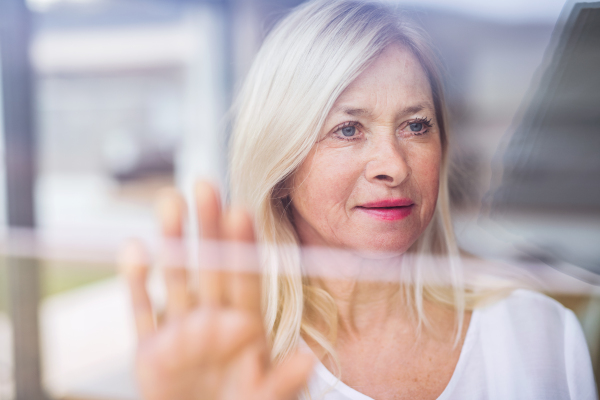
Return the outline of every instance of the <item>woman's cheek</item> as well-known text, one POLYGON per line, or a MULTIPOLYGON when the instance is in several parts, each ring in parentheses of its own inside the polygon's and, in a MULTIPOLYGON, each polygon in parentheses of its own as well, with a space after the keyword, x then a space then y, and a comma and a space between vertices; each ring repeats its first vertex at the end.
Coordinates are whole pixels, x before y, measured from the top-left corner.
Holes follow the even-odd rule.
POLYGON ((294 199, 298 209, 307 221, 322 227, 335 221, 345 213, 348 200, 361 174, 359 156, 347 148, 325 148, 321 147, 307 158, 294 176, 294 199))
POLYGON ((437 201, 439 190, 441 162, 441 150, 434 146, 427 152, 421 152, 419 156, 415 157, 416 162, 413 168, 413 177, 417 180, 420 190, 424 207, 422 211, 425 215, 422 217, 429 219, 432 217, 437 201))
POLYGON ((308 180, 310 184, 310 191, 313 192, 313 199, 316 199, 319 205, 326 205, 330 211, 338 210, 341 208, 345 208, 347 200, 352 192, 360 175, 359 160, 348 148, 335 148, 331 149, 322 149, 317 154, 313 160, 313 167, 308 180))

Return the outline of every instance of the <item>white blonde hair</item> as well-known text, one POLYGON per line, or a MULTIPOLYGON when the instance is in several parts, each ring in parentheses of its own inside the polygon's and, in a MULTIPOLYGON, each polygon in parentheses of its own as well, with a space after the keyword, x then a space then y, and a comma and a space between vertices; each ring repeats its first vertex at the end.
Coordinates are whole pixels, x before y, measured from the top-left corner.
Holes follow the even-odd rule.
POLYGON ((472 305, 463 281, 458 249, 451 224, 447 182, 448 146, 445 106, 440 75, 432 48, 424 32, 381 3, 350 0, 314 0, 300 6, 281 21, 269 34, 256 57, 238 99, 231 146, 230 180, 232 201, 243 204, 254 213, 258 240, 268 247, 264 255, 263 309, 274 359, 281 360, 297 346, 302 334, 319 343, 327 353, 334 354, 331 342, 337 323, 337 310, 329 295, 306 284, 301 275, 301 260, 298 237, 291 220, 286 200, 280 197, 281 184, 301 165, 316 142, 326 117, 339 95, 389 44, 396 43, 410 49, 420 62, 430 81, 443 152, 438 199, 434 216, 425 231, 411 249, 412 253, 442 256, 447 262, 431 271, 431 263, 417 263, 417 268, 406 269, 404 278, 411 282, 411 290, 406 292, 420 323, 426 320, 422 300, 428 299, 455 307, 457 318, 456 330, 461 333, 464 310, 472 305), (434 285, 424 277, 440 275, 440 268, 444 269, 451 283, 450 291, 442 285, 434 285), (306 309, 328 323, 331 330, 326 334, 317 328, 314 319, 308 318, 306 309))

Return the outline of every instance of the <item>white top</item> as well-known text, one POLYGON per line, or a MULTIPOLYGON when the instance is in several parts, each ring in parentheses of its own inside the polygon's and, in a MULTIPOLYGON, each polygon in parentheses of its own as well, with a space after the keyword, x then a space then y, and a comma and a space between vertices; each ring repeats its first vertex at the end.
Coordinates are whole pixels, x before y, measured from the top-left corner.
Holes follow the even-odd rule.
MULTIPOLYGON (((492 399, 504 400, 529 399, 573 399, 578 400, 597 399, 596 389, 589 352, 581 327, 574 314, 559 303, 542 294, 524 290, 516 290, 508 297, 490 306, 475 310, 472 315, 458 362, 450 381, 437 400, 492 399)), ((374 400, 339 381, 319 362, 309 383, 310 400, 374 400)))

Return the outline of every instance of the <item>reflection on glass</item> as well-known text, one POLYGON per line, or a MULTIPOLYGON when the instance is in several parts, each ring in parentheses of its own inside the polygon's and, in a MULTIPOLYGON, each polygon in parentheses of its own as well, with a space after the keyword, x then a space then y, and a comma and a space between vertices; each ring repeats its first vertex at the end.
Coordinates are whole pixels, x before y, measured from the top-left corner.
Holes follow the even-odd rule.
MULTIPOLYGON (((330 51, 327 59, 296 58, 280 72, 262 108, 229 108, 233 99, 248 97, 245 79, 273 79, 267 62, 256 72, 249 68, 265 37, 300 1, 258 1, 229 4, 158 1, 33 1, 28 2, 34 17, 31 57, 35 69, 39 168, 36 185, 37 231, 4 229, 2 244, 3 257, 37 257, 43 266, 41 328, 45 388, 51 395, 115 399, 140 398, 134 375, 135 327, 128 290, 114 266, 115 250, 130 237, 138 237, 148 255, 135 254, 149 264, 148 290, 158 323, 168 322, 172 299, 167 290, 176 267, 187 267, 193 292, 203 285, 196 276, 210 271, 224 275, 267 268, 271 277, 262 287, 272 296, 263 300, 268 338, 276 363, 303 342, 321 359, 311 391, 315 396, 341 375, 343 399, 362 393, 376 399, 387 386, 383 381, 371 385, 350 367, 353 353, 339 344, 347 325, 335 325, 333 316, 347 322, 349 313, 336 302, 336 283, 353 279, 384 291, 398 282, 412 282, 397 294, 416 321, 438 310, 430 304, 448 303, 470 310, 484 298, 494 305, 516 286, 548 293, 577 314, 595 364, 598 357, 598 301, 594 295, 598 269, 598 141, 596 135, 598 79, 597 8, 566 7, 558 0, 538 9, 510 2, 455 4, 385 2, 431 37, 434 55, 441 60, 447 117, 442 123, 436 103, 428 109, 427 95, 410 116, 399 116, 400 145, 394 149, 383 139, 381 119, 362 113, 369 105, 360 91, 333 92, 334 74, 278 96, 276 92, 301 81, 304 74, 356 67, 340 54, 330 51), (198 219, 193 181, 206 177, 219 187, 224 203, 243 204, 254 213, 258 247, 228 243, 236 237, 215 237, 198 244, 198 219), (432 159, 418 163, 407 153, 409 144, 436 152, 435 142, 426 139, 447 129, 448 146, 440 141, 438 151, 448 151, 448 193, 456 246, 415 226, 452 229, 444 219, 446 203, 433 195, 435 178, 426 174, 432 159), (386 242, 382 230, 364 233, 359 222, 346 232, 331 220, 339 196, 355 199, 365 219, 375 217, 410 227, 386 242), (182 242, 178 232, 164 241, 166 216, 156 221, 154 202, 163 186, 179 186, 188 205, 182 242), (346 196, 344 181, 368 164, 372 187, 355 186, 362 197, 346 196), (290 139, 298 131, 312 132, 319 127, 319 151, 313 154, 290 139), (239 140, 243 127, 254 128, 268 118, 271 107, 282 107, 260 132, 264 140, 239 140), (420 184, 399 186, 383 194, 372 188, 390 187, 408 169, 420 184), (339 112, 323 115, 324 128, 309 124, 324 107, 326 95, 339 112), (387 157, 382 164, 362 162, 373 154, 387 157), (326 219, 331 235, 314 227, 326 219), (281 118, 287 106, 295 109, 286 122, 281 118), (268 194, 278 201, 266 214, 268 194), (273 284, 283 284, 279 304, 273 284), (316 164, 300 167, 307 154, 316 164), (299 236, 304 247, 293 246, 299 236), (466 288, 464 299, 457 288, 466 288)), ((4 300, 0 300, 0 399, 11 394, 10 322, 4 300)), ((460 338, 455 358, 468 338, 468 330, 489 313, 448 313, 446 339, 460 338)), ((435 372, 461 389, 460 375, 477 382, 478 374, 465 363, 463 373, 435 372)), ((540 325, 514 324, 519 333, 536 332, 540 325)), ((299 35, 290 54, 300 54, 306 36, 299 35)), ((571 314, 556 305, 570 326, 579 329, 571 314)), ((422 332, 443 320, 422 319, 422 332)), ((232 303, 245 308, 233 294, 221 294, 232 303)), ((424 91, 416 87, 410 93, 415 102, 424 91)), ((239 284, 232 288, 253 291, 257 286, 239 284)), ((273 45, 275 57, 285 54, 284 47, 273 45)), ((6 290, 0 269, 0 295, 6 290)), ((408 93, 406 88, 395 88, 394 93, 408 93)))

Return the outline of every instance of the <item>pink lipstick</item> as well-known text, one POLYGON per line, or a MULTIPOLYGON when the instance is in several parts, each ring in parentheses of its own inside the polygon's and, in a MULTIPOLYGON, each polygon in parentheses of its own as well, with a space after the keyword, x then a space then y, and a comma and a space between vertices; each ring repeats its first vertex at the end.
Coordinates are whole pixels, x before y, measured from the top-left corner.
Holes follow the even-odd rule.
POLYGON ((394 221, 403 219, 409 216, 412 211, 414 204, 411 199, 404 198, 399 199, 388 199, 365 203, 356 207, 359 211, 364 212, 377 219, 389 221, 394 221))

